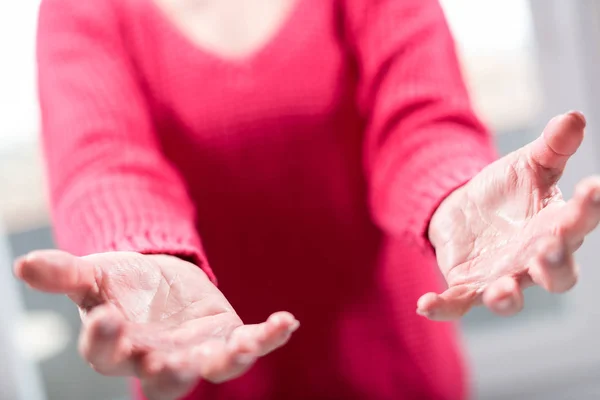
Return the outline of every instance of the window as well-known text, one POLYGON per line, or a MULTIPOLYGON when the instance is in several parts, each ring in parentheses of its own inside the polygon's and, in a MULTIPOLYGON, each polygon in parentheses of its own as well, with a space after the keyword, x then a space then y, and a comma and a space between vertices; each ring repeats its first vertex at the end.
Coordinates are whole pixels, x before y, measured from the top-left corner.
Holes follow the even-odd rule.
MULTIPOLYGON (((464 75, 474 104, 480 115, 493 130, 500 154, 506 154, 528 143, 540 133, 535 131, 538 127, 543 105, 538 68, 536 61, 536 48, 533 32, 532 20, 528 0, 441 0, 449 23, 455 37, 464 75)), ((540 316, 561 308, 562 298, 548 294, 538 288, 533 288, 526 291, 526 310, 515 318, 520 319, 530 319, 533 315, 540 316)), ((514 324, 514 318, 508 322, 504 319, 497 318, 484 308, 478 308, 463 320, 466 328, 471 330, 503 324, 514 324)))

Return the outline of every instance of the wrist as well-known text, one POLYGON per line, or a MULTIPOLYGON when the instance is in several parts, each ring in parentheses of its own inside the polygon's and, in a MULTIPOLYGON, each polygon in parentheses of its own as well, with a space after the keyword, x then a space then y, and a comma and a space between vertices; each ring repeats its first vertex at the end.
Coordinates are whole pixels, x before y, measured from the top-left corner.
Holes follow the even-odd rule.
POLYGON ((179 264, 183 266, 194 268, 199 268, 199 266, 195 263, 193 258, 183 255, 164 253, 146 253, 145 256, 158 261, 174 263, 179 264))
POLYGON ((157 258, 167 259, 182 265, 187 268, 193 268, 198 269, 205 273, 208 277, 216 286, 217 280, 204 254, 201 249, 197 247, 183 246, 179 247, 175 246, 163 246, 163 249, 154 249, 143 251, 145 250, 139 251, 143 254, 157 258))
POLYGON ((467 199, 464 199, 464 185, 453 191, 442 200, 432 215, 427 230, 427 236, 434 250, 449 242, 453 235, 454 226, 464 217, 463 209, 461 205, 467 199))
POLYGON ((195 263, 193 258, 184 255, 163 253, 147 253, 143 255, 151 260, 158 265, 165 265, 176 266, 176 268, 184 270, 194 269, 204 277, 207 281, 211 281, 210 276, 199 266, 195 263))

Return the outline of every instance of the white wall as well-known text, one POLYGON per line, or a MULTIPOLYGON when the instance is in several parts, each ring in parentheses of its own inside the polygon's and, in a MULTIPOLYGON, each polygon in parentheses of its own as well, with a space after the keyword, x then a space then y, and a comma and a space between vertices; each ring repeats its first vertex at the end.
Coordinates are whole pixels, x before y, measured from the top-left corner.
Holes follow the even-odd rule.
POLYGON ((35 78, 35 29, 39 0, 2 0, 0 4, 0 47, 2 54, 0 65, 0 155, 7 150, 13 149, 20 145, 33 142, 36 138, 39 121, 36 99, 35 78))

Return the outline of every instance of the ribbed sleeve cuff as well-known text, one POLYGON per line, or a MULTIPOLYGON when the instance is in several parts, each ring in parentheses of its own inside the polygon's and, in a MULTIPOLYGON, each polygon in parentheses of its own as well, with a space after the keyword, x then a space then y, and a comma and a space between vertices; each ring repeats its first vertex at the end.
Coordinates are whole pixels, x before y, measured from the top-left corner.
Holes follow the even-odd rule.
POLYGON ((147 232, 143 234, 128 235, 110 242, 107 246, 103 246, 109 251, 132 251, 144 254, 162 254, 171 255, 192 263, 196 265, 202 269, 213 283, 217 285, 217 279, 209 265, 200 244, 198 240, 192 237, 174 237, 170 235, 154 232, 147 232))
POLYGON ((214 284, 217 284, 217 279, 208 262, 205 256, 201 245, 197 239, 193 237, 179 237, 164 233, 153 232, 147 231, 113 238, 109 241, 105 242, 96 238, 88 238, 84 240, 74 242, 76 236, 59 240, 59 245, 63 248, 81 256, 94 253, 116 251, 128 251, 146 254, 162 254, 174 256, 195 264, 203 270, 214 284))
POLYGON ((473 134, 473 131, 454 129, 441 133, 439 126, 436 130, 418 132, 423 140, 419 140, 419 145, 398 151, 392 160, 384 160, 383 164, 387 165, 375 178, 372 184, 372 194, 371 203, 377 222, 388 234, 396 235, 410 234, 423 243, 428 244, 427 231, 432 215, 443 200, 455 190, 466 183, 497 157, 489 138, 473 134), (431 141, 426 137, 431 136, 431 141))
POLYGON ((125 189, 132 186, 131 182, 123 182, 120 186, 114 182, 110 182, 92 187, 87 186, 78 192, 73 191, 55 208, 54 219, 57 243, 60 247, 77 255, 85 255, 102 252, 117 251, 131 251, 146 254, 165 254, 179 257, 200 267, 216 285, 216 278, 208 263, 194 223, 193 210, 187 204, 178 204, 174 201, 144 192, 140 189, 131 191, 125 189))

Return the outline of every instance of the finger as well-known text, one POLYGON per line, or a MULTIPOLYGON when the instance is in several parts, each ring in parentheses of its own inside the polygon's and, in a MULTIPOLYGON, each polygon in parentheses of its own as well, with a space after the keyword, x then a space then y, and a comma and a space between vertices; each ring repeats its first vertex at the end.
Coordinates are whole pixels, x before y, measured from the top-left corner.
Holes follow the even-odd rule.
POLYGON ((197 371, 203 379, 218 383, 238 377, 248 370, 254 363, 258 357, 264 356, 287 343, 292 333, 299 328, 299 322, 288 312, 279 312, 270 316, 266 322, 254 325, 244 325, 237 328, 233 331, 228 341, 221 341, 213 340, 202 344, 192 349, 187 355, 192 370, 197 371))
POLYGON ((95 286, 96 278, 96 272, 93 264, 65 252, 56 250, 44 250, 42 251, 36 251, 18 259, 15 263, 14 270, 16 276, 35 289, 46 292, 68 294, 84 294, 91 290, 95 286))
POLYGON ((225 340, 214 339, 192 347, 169 354, 162 352, 155 352, 148 355, 142 362, 140 375, 145 393, 149 399, 163 400, 181 396, 191 389, 195 382, 202 379, 215 383, 220 383, 238 377, 248 370, 256 360, 258 356, 247 354, 238 354, 231 351, 225 340))
POLYGON ((255 362, 259 355, 255 353, 244 353, 232 350, 225 341, 208 341, 189 352, 192 359, 193 370, 198 371, 199 375, 204 379, 214 383, 221 383, 238 377, 245 373, 255 362))
POLYGON ((450 288, 439 295, 435 293, 427 293, 420 298, 417 303, 417 314, 428 318, 432 320, 443 321, 458 319, 467 313, 479 300, 482 290, 472 286, 462 285, 450 288))
POLYGON ((581 144, 583 140, 586 121, 582 113, 576 111, 572 111, 565 114, 553 118, 548 124, 539 138, 526 147, 528 156, 534 166, 538 166, 547 180, 549 184, 556 183, 562 174, 568 160, 577 150, 581 144))
POLYGON ((521 311, 524 305, 523 294, 518 282, 514 277, 508 276, 504 276, 493 282, 487 287, 483 294, 483 303, 493 312, 501 316, 511 316, 521 311))
POLYGON ((134 375, 131 346, 126 337, 126 323, 122 315, 113 306, 107 305, 102 305, 92 310, 86 317, 84 326, 80 335, 79 348, 80 353, 84 359, 88 361, 97 372, 107 375, 117 376, 134 375))
POLYGON ((557 238, 545 238, 540 244, 540 249, 529 269, 529 274, 533 282, 550 292, 557 293, 562 293, 572 288, 577 281, 578 275, 578 268, 574 261, 572 254, 568 250, 564 242, 557 238))
POLYGON ((586 235, 596 228, 600 222, 600 176, 586 178, 577 185, 573 198, 566 203, 557 224, 557 234, 565 240, 569 250, 574 251, 579 243, 583 241, 586 235))
POLYGON ((299 326, 299 322, 295 319, 293 315, 287 312, 279 312, 271 315, 266 322, 260 324, 246 325, 242 325, 234 330, 229 340, 229 347, 233 352, 244 353, 251 353, 261 356, 269 353, 287 343, 291 335, 299 326))
POLYGON ((193 370, 191 366, 184 359, 181 353, 168 355, 164 353, 155 352, 147 356, 142 362, 143 366, 141 375, 140 373, 143 392, 148 400, 175 400, 186 395, 195 385, 199 378, 199 374, 193 370))

